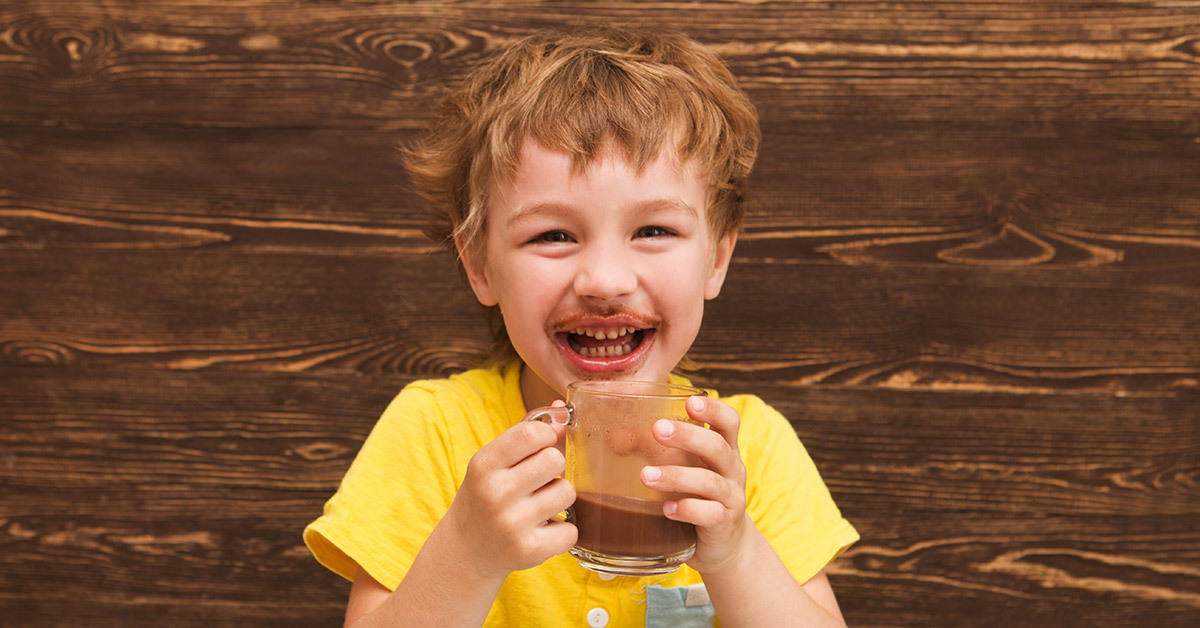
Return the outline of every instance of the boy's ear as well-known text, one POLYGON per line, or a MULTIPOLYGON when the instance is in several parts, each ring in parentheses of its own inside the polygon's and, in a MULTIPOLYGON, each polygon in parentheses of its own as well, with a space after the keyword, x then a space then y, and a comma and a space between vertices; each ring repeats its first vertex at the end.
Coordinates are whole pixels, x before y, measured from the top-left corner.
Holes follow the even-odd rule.
POLYGON ((714 256, 713 267, 705 284, 704 297, 707 300, 715 299, 719 294, 723 285, 737 239, 737 233, 734 229, 718 240, 714 256))
POLYGON ((477 255, 471 253, 460 237, 455 236, 455 244, 459 258, 462 263, 472 290, 480 303, 485 306, 493 306, 498 304, 486 273, 486 266, 477 259, 477 255))

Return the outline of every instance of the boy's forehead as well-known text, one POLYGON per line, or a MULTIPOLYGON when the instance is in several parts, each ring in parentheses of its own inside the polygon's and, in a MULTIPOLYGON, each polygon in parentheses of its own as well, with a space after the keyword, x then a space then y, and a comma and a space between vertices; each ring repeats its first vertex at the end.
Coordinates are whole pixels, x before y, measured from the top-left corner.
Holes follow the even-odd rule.
POLYGON ((591 156, 574 156, 565 150, 550 147, 533 137, 527 137, 521 142, 514 168, 504 180, 494 182, 499 185, 544 181, 548 178, 567 180, 587 177, 598 171, 609 168, 641 176, 650 168, 665 168, 682 179, 702 175, 696 161, 681 162, 674 150, 666 146, 644 163, 638 164, 630 151, 611 138, 603 140, 591 156))
POLYGON ((487 184, 488 190, 485 202, 477 207, 480 229, 472 241, 482 245, 487 234, 500 224, 514 225, 530 217, 569 210, 574 211, 586 208, 589 212, 609 208, 644 215, 682 207, 706 224, 711 221, 713 188, 694 163, 689 162, 681 166, 673 151, 664 150, 639 169, 627 151, 611 140, 598 147, 587 161, 576 159, 567 151, 551 147, 532 137, 520 143, 516 163, 510 173, 495 172, 487 184))

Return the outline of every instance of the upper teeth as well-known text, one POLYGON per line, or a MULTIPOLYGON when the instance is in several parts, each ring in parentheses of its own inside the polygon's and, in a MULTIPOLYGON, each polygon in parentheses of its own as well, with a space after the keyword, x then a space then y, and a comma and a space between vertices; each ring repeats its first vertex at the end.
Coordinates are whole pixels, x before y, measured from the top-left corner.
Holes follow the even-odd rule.
POLYGON ((615 339, 639 331, 634 327, 624 327, 612 329, 590 328, 579 328, 572 331, 577 335, 583 335, 598 339, 615 339))

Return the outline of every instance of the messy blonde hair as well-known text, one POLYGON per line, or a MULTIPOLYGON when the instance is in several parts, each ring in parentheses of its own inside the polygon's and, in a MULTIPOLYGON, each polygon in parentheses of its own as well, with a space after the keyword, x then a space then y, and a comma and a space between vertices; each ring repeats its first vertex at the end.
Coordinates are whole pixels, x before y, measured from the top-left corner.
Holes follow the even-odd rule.
MULTIPOLYGON (((516 40, 475 70, 435 108, 426 136, 401 151, 416 191, 432 203, 432 216, 425 233, 454 252, 457 242, 470 260, 481 261, 487 226, 488 191, 514 176, 521 147, 527 137, 571 156, 575 168, 584 169, 610 141, 639 171, 666 149, 672 151, 680 164, 694 162, 710 187, 707 215, 714 240, 740 228, 748 178, 759 148, 760 134, 756 111, 718 55, 682 34, 660 34, 629 28, 609 28, 563 33, 539 33, 516 40)), ((494 341, 491 362, 515 355, 502 323, 492 312, 494 341)))

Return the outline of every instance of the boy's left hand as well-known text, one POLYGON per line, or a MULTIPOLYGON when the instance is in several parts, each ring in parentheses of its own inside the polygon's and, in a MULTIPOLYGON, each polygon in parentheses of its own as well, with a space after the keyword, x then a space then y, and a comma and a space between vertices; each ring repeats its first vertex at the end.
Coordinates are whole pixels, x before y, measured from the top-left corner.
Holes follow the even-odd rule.
POLYGON ((664 503, 664 513, 669 519, 692 523, 697 526, 697 545, 694 557, 686 562, 700 573, 722 568, 734 560, 746 537, 746 529, 753 524, 746 515, 746 470, 738 450, 739 415, 732 407, 718 400, 705 397, 691 397, 687 403, 688 414, 697 422, 710 424, 710 429, 678 421, 660 420, 652 427, 656 440, 666 446, 680 449, 698 455, 707 468, 679 466, 644 467, 641 475, 643 484, 658 491, 683 493, 695 496, 664 503))

